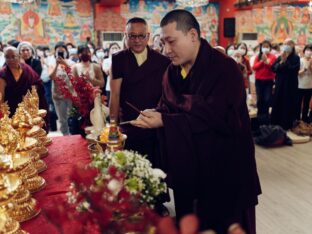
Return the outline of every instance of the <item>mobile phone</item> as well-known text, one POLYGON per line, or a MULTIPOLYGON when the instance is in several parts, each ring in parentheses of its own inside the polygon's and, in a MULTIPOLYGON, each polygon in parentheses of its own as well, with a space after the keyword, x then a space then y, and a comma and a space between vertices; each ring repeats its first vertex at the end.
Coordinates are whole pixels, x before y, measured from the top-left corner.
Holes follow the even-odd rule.
POLYGON ((57 56, 63 59, 64 59, 64 52, 63 51, 59 51, 57 54, 57 56))

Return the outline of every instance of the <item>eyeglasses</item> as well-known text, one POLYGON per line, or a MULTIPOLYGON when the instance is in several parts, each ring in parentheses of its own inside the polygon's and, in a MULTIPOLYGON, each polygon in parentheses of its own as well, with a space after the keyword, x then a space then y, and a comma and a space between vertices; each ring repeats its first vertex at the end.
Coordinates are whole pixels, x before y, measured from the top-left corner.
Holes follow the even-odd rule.
POLYGON ((149 34, 137 34, 139 35, 133 34, 127 34, 127 37, 131 40, 135 40, 136 38, 140 40, 144 40, 148 35, 149 34))

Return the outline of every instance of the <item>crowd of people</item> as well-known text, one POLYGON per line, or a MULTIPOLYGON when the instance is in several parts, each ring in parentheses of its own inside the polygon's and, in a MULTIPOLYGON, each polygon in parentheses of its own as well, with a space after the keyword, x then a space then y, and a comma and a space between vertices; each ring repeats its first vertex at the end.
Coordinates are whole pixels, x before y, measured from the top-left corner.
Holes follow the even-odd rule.
POLYGON ((103 95, 109 96, 110 84, 109 86, 111 59, 111 55, 121 49, 118 43, 112 43, 106 51, 103 47, 95 48, 94 44, 89 41, 78 46, 71 43, 66 43, 61 41, 56 43, 52 49, 46 45, 33 45, 29 42, 12 40, 5 44, 1 44, 0 53, 0 66, 5 75, 0 80, 0 92, 3 94, 4 100, 9 102, 11 110, 11 115, 13 115, 16 107, 27 89, 32 85, 36 85, 39 89, 43 86, 45 99, 47 104, 44 108, 50 111, 47 120, 49 131, 58 131, 57 119, 59 123, 59 129, 64 136, 70 134, 68 123, 69 113, 72 107, 71 101, 65 98, 64 95, 54 81, 56 77, 62 77, 65 81, 71 91, 73 91, 69 78, 65 70, 66 67, 71 67, 74 76, 85 75, 89 80, 91 84, 102 89, 103 95), (14 69, 10 64, 15 61, 10 57, 11 50, 15 53, 14 57, 18 63, 14 69), (30 84, 26 86, 20 80, 21 77, 30 84), (12 82, 7 77, 11 75, 15 76, 12 82), (11 104, 12 98, 16 104, 11 104), (15 98, 17 94, 21 98, 15 98))
MULTIPOLYGON (((234 58, 243 74, 247 96, 251 99, 252 90, 256 90, 256 98, 257 118, 260 124, 274 124, 282 126, 286 130, 292 128, 295 120, 301 120, 307 123, 311 123, 312 115, 310 108, 312 92, 312 67, 311 63, 312 45, 307 43, 303 48, 297 47, 293 40, 287 39, 283 44, 274 44, 269 40, 265 40, 254 48, 243 43, 230 44, 225 48, 218 46, 214 48, 234 58), (272 114, 268 112, 272 106, 272 114)), ((53 81, 53 77, 62 75, 66 77, 64 66, 72 67, 74 75, 87 74, 94 86, 100 86, 109 103, 110 97, 110 89, 112 55, 122 49, 117 42, 106 45, 106 50, 102 47, 95 47, 93 43, 89 41, 76 47, 73 43, 58 42, 54 46, 54 51, 45 45, 33 45, 29 42, 12 40, 5 44, 0 44, 0 66, 3 67, 7 61, 4 54, 4 49, 9 46, 16 47, 22 63, 29 65, 37 74, 43 83, 49 111, 49 127, 52 132, 57 130, 56 120, 59 120, 61 133, 65 135, 69 134, 67 119, 71 105, 70 101, 63 98, 53 81)), ((159 34, 155 34, 152 38, 148 38, 147 43, 152 42, 149 48, 166 55, 159 34)), ((127 43, 127 38, 125 38, 125 48, 127 43)), ((70 85, 67 78, 67 84, 70 85)))
MULTIPOLYGON (((213 229, 220 233, 228 233, 229 227, 234 224, 239 226, 239 233, 255 233, 255 210, 261 190, 256 168, 253 143, 246 100, 250 93, 252 76, 254 77, 257 101, 258 121, 264 124, 275 124, 289 130, 295 120, 309 121, 309 105, 312 93, 312 45, 306 45, 299 57, 294 41, 288 39, 281 45, 273 47, 270 40, 263 41, 253 50, 244 43, 228 45, 226 49, 220 46, 212 48, 206 40, 200 38, 200 27, 195 17, 186 10, 175 10, 168 13, 162 20, 160 25, 161 33, 151 37, 146 21, 141 18, 131 18, 125 26, 124 49, 116 43, 97 48, 89 41, 77 47, 71 43, 57 42, 51 50, 49 46, 33 45, 28 42, 9 41, 6 45, 2 45, 0 57, 0 92, 8 103, 12 114, 26 92, 33 84, 38 87, 41 107, 49 110, 49 127, 51 131, 57 130, 56 118, 59 120, 61 134, 66 135, 70 134, 67 120, 72 104, 63 94, 55 81, 57 76, 65 80, 70 90, 73 91, 65 67, 71 67, 74 75, 85 75, 91 84, 102 89, 102 94, 107 96, 111 119, 121 122, 130 123, 122 126, 122 130, 127 136, 125 148, 147 155, 153 166, 161 168, 168 173, 168 185, 173 188, 177 221, 189 213, 196 213, 199 223, 199 230, 213 229), (272 105, 272 114, 268 111, 272 105)), ((159 197, 159 204, 168 200, 168 196, 159 197)))
POLYGON ((301 120, 306 123, 310 123, 312 119, 312 109, 311 105, 312 87, 311 44, 307 44, 303 48, 296 45, 294 41, 290 39, 286 39, 282 44, 274 44, 269 40, 265 40, 254 48, 249 47, 244 43, 228 45, 224 51, 229 56, 233 57, 238 64, 243 73, 246 82, 247 94, 250 94, 250 84, 254 83, 255 87, 256 95, 257 118, 260 124, 272 124, 281 126, 286 130, 290 129, 294 126, 294 122, 301 120), (270 115, 269 111, 269 107, 273 107, 270 115))

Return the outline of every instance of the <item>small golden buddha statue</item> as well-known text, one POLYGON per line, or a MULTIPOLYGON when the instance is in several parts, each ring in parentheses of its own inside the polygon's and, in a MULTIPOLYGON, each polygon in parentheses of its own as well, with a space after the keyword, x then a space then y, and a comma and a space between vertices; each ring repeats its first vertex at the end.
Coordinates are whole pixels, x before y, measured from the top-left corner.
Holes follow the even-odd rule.
POLYGON ((9 154, 13 155, 15 152, 18 146, 19 140, 19 135, 17 131, 12 127, 11 123, 11 119, 6 115, 3 115, 5 116, 1 119, 0 120, 0 133, 1 131, 0 138, 0 144, 2 147, 3 153, 9 154))
POLYGON ((7 103, 8 102, 2 102, 2 95, 0 92, 0 118, 1 118, 5 115, 9 116, 10 114, 10 109, 7 103))

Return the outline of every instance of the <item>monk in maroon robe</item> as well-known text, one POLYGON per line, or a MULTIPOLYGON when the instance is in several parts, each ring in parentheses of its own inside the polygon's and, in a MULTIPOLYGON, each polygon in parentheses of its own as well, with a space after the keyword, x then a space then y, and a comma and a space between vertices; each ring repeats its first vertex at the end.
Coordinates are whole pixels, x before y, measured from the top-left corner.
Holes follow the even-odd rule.
POLYGON ((201 230, 212 229, 219 233, 228 233, 233 226, 239 226, 246 230, 248 234, 255 234, 255 207, 258 202, 257 196, 261 193, 260 185, 256 168, 254 145, 250 128, 250 121, 246 104, 243 76, 234 60, 212 48, 205 39, 200 39, 200 28, 198 22, 192 14, 184 10, 174 10, 166 15, 161 22, 161 37, 166 53, 172 62, 165 73, 163 81, 163 93, 157 110, 150 109, 143 112, 132 124, 142 128, 159 128, 159 140, 162 146, 162 167, 168 174, 169 184, 174 190, 175 207, 178 221, 183 215, 195 212, 200 220, 201 230))
POLYGON ((15 47, 9 47, 5 49, 5 55, 6 63, 4 67, 0 71, 0 92, 5 99, 1 101, 7 101, 10 108, 10 116, 14 115, 19 103, 22 102, 23 97, 32 86, 36 86, 39 98, 39 108, 48 110, 46 100, 44 94, 44 88, 41 80, 37 73, 28 65, 20 62, 20 57, 15 47))
MULTIPOLYGON (((112 72, 111 89, 110 112, 110 118, 118 119, 122 122, 132 120, 136 118, 138 113, 134 108, 126 103, 129 102, 140 110, 143 110, 151 106, 156 106, 161 96, 162 88, 161 84, 163 74, 170 62, 166 57, 148 47, 147 44, 149 36, 145 20, 140 18, 133 18, 128 21, 126 28, 126 41, 129 48, 118 53, 112 56, 112 72)), ((122 130, 127 136, 125 148, 136 151, 147 156, 154 166, 157 161, 156 157, 157 151, 157 137, 156 130, 152 129, 141 129, 130 125, 121 125, 122 130)))

